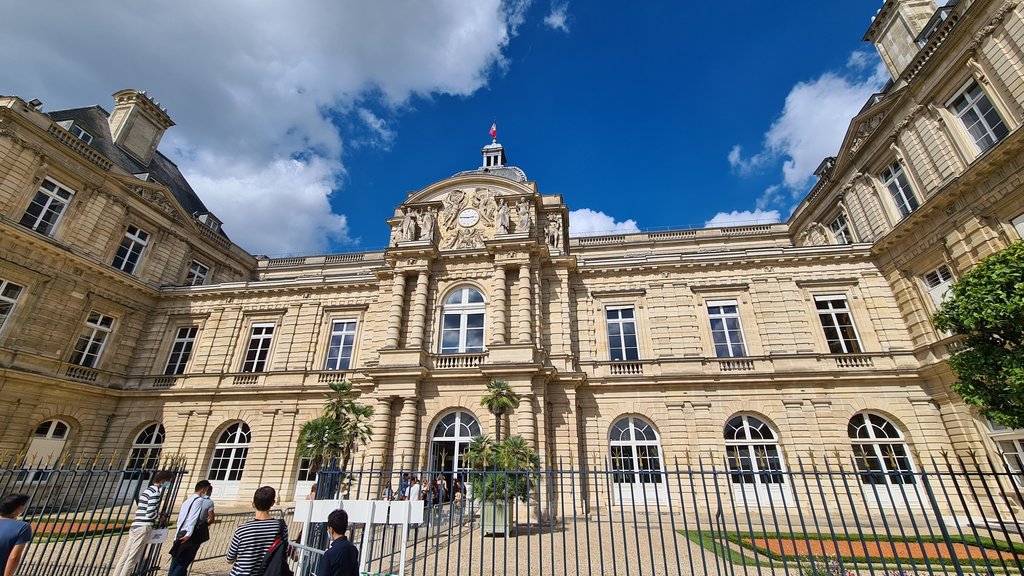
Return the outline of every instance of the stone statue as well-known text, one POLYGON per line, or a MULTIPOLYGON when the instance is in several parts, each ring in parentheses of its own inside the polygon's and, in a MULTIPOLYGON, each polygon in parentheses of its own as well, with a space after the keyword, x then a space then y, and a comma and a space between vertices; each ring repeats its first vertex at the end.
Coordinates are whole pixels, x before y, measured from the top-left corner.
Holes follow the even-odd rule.
POLYGON ((459 212, 462 208, 465 197, 465 193, 461 190, 455 189, 446 198, 442 200, 443 206, 439 220, 442 228, 447 231, 453 230, 456 226, 459 212))
POLYGON ((529 204, 525 199, 521 199, 516 205, 517 213, 517 220, 516 233, 530 233, 531 221, 530 208, 529 204))
POLYGON ((401 223, 401 241, 412 241, 416 239, 416 226, 417 214, 416 210, 409 208, 406 212, 401 223))
POLYGON ((434 211, 428 209, 423 212, 420 217, 420 225, 419 240, 431 242, 433 241, 434 231, 434 211))
POLYGON ((509 234, 510 221, 509 205, 503 200, 498 200, 497 213, 496 234, 509 234))
POLYGON ((560 250, 560 247, 562 239, 562 224, 561 217, 557 215, 550 215, 547 228, 547 241, 550 248, 560 250))

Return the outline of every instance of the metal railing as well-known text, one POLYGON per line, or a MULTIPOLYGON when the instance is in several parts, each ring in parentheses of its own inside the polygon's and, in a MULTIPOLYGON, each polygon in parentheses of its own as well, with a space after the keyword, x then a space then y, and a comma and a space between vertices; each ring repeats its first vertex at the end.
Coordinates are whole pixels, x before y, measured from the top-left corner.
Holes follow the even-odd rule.
MULTIPOLYGON (((126 468, 122 459, 103 455, 58 458, 54 461, 26 461, 23 456, 9 457, 0 455, 0 495, 19 493, 29 497, 26 510, 20 519, 29 523, 34 537, 26 547, 17 575, 22 576, 100 576, 108 574, 119 558, 126 540, 125 536, 134 520, 135 504, 139 492, 145 488, 157 469, 170 470, 175 476, 175 482, 162 496, 157 528, 167 528, 181 479, 186 472, 183 459, 168 458, 152 468, 126 468)), ((135 574, 151 574, 161 565, 160 543, 147 546, 136 568, 135 574)))
MULTIPOLYGON (((656 575, 693 574, 859 575, 922 574, 1024 574, 1024 512, 1021 507, 1022 473, 1005 473, 988 461, 968 456, 918 461, 912 469, 893 470, 894 462, 850 461, 838 458, 793 458, 787 469, 772 468, 766 461, 736 460, 731 463, 703 456, 681 465, 677 460, 665 466, 651 455, 639 458, 643 470, 607 466, 566 468, 563 460, 543 472, 460 472, 469 482, 467 491, 425 492, 425 522, 409 528, 405 574, 530 574, 623 574, 656 575), (475 487, 521 487, 517 498, 497 502, 475 487)), ((343 500, 377 500, 389 485, 399 495, 404 487, 401 472, 370 468, 347 473, 321 470, 321 485, 343 487, 343 500)), ((367 571, 382 574, 396 573, 401 547, 401 526, 373 526, 367 571)), ((413 475, 429 479, 431 485, 454 481, 451 472, 416 471, 413 475)), ((358 547, 367 527, 354 524, 348 536, 358 547)), ((320 497, 339 496, 337 488, 320 497)), ((325 548, 324 541, 310 547, 325 548)))

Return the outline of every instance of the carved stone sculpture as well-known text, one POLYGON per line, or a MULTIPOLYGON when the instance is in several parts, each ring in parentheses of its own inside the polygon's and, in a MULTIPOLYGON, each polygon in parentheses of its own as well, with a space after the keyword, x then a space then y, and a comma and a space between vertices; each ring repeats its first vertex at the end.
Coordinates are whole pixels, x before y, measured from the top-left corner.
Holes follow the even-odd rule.
POLYGON ((416 211, 410 208, 406 210, 406 212, 401 223, 401 241, 412 241, 416 239, 417 215, 416 211))
POLYGON ((527 201, 522 199, 516 204, 517 214, 517 218, 516 233, 529 233, 531 225, 530 205, 527 201))
POLYGON ((548 224, 546 234, 548 244, 551 249, 561 250, 562 232, 562 221, 560 215, 549 215, 548 224))
POLYGON ((432 210, 425 210, 420 217, 420 223, 419 240, 424 240, 429 242, 433 242, 434 232, 434 214, 432 210))
POLYGON ((509 205, 503 200, 498 200, 497 211, 496 234, 509 234, 510 221, 509 205))
POLYGON ((456 227, 458 215, 462 208, 465 200, 465 193, 461 190, 455 189, 447 197, 442 200, 443 208, 440 214, 439 222, 442 228, 446 231, 451 231, 456 227))

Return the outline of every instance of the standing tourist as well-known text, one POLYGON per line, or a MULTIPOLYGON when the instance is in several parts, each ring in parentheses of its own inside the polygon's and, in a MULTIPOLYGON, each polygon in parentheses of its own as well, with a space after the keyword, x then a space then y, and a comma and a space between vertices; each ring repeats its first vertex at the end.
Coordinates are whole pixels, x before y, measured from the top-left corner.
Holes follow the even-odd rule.
POLYGON ((134 573, 136 567, 145 550, 145 545, 151 535, 159 515, 160 503, 164 493, 173 480, 174 474, 169 471, 159 471, 155 475, 150 485, 138 497, 138 506, 133 524, 131 525, 125 550, 112 571, 111 576, 128 576, 134 573))
POLYGON ((348 515, 346 511, 338 509, 330 513, 327 520, 328 533, 332 540, 330 546, 323 556, 318 574, 322 576, 358 576, 359 560, 358 550, 345 536, 348 526, 348 515))
POLYGON ((18 569, 27 544, 31 541, 32 533, 30 525, 26 522, 17 519, 25 510, 29 497, 24 494, 11 494, 0 499, 0 569, 3 569, 3 576, 14 576, 18 569))
POLYGON ((209 540, 209 526, 214 520, 214 504, 211 498, 213 488, 211 483, 207 480, 202 480, 195 485, 195 493, 182 504, 177 521, 177 529, 176 540, 171 550, 172 560, 170 566, 169 576, 186 576, 190 565, 194 560, 201 544, 209 540))
POLYGON ((226 556, 227 561, 232 564, 230 576, 249 576, 261 569, 265 555, 278 536, 287 539, 287 526, 283 520, 274 519, 269 511, 276 502, 276 490, 268 485, 256 489, 253 499, 253 505, 256 511, 254 518, 238 527, 233 534, 226 556))

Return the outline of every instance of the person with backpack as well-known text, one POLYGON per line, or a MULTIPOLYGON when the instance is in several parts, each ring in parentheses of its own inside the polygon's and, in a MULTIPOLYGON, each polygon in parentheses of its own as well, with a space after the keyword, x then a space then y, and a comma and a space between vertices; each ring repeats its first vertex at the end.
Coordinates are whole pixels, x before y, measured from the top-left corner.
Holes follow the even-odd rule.
POLYGON ((291 576, 291 571, 287 566, 288 543, 287 526, 283 520, 273 518, 269 512, 276 501, 276 490, 268 485, 256 489, 253 499, 253 505, 256 511, 253 519, 239 526, 233 534, 226 556, 227 561, 233 565, 228 576, 291 576))
POLYGON ((212 484, 207 480, 201 480, 195 486, 195 493, 182 504, 177 521, 177 531, 174 544, 170 551, 172 559, 168 576, 186 576, 200 546, 210 539, 209 524, 215 520, 214 504, 210 497, 213 490, 212 484))

